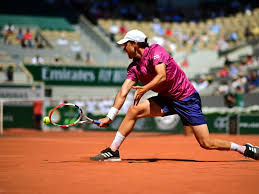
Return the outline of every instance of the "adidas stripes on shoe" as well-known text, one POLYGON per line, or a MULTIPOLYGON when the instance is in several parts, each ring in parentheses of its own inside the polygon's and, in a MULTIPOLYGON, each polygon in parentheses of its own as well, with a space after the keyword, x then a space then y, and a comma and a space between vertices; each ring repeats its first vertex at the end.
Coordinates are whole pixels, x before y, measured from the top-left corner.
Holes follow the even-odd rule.
POLYGON ((251 145, 253 144, 248 143, 243 146, 246 146, 246 149, 244 153, 244 156, 257 160, 259 160, 259 147, 255 146, 251 145))
POLYGON ((101 153, 93 157, 90 157, 91 160, 98 161, 121 161, 120 154, 119 156, 119 152, 117 149, 115 152, 111 150, 111 148, 109 147, 105 149, 106 150, 101 151, 101 153))

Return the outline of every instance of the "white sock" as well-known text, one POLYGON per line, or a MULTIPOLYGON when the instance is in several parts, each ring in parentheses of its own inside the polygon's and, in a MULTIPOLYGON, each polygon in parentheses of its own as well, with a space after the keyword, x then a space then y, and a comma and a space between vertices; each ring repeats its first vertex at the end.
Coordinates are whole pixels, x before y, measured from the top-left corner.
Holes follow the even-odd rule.
POLYGON ((233 150, 238 152, 242 154, 244 154, 244 152, 246 148, 246 146, 242 146, 235 143, 231 142, 231 146, 230 150, 233 150))
POLYGON ((118 150, 125 138, 125 136, 123 136, 118 130, 116 134, 116 135, 110 147, 112 150, 113 151, 114 151, 118 150))

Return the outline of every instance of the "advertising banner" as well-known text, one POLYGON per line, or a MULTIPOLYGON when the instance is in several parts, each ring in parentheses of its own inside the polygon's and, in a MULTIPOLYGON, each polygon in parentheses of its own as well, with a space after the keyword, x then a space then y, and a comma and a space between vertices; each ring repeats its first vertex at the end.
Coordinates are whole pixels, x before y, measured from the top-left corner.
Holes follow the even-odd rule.
POLYGON ((71 66, 37 65, 33 65, 25 64, 25 67, 29 70, 33 77, 35 81, 43 81, 47 85, 56 85, 87 86, 119 86, 123 83, 126 78, 127 70, 126 68, 119 68, 97 67, 93 67, 71 66))
MULTIPOLYGON (((259 134, 259 113, 251 114, 243 114, 213 113, 206 113, 205 115, 210 133, 240 134, 259 134)), ((33 102, 24 102, 20 103, 16 102, 9 102, 4 104, 4 113, 3 117, 4 123, 4 128, 33 128, 33 102)), ((178 115, 170 115, 172 116, 149 118, 144 118, 138 119, 134 127, 133 131, 155 131, 175 133, 183 133, 183 125, 181 120, 178 115)), ((79 127, 85 130, 117 130, 119 127, 125 115, 126 114, 119 114, 107 129, 101 129, 97 126, 93 124, 88 124, 75 127, 77 128, 79 127)), ((97 119, 101 118, 105 116, 105 114, 94 114, 89 113, 88 115, 90 118, 97 119)), ((52 106, 46 106, 46 116, 52 108, 55 108, 52 106)), ((54 127, 51 124, 47 125, 43 124, 44 127, 50 129, 54 127)))
POLYGON ((240 115, 239 119, 239 123, 238 123, 240 132, 238 133, 243 134, 259 134, 259 114, 255 115, 251 114, 246 114, 248 115, 240 115))
POLYGON ((17 103, 18 102, 14 103, 5 104, 3 108, 3 125, 4 129, 7 128, 33 128, 33 106, 31 102, 27 102, 17 103))
POLYGON ((23 84, 0 84, 0 98, 6 99, 25 98, 29 98, 42 97, 43 95, 43 90, 41 85, 23 84))
POLYGON ((229 118, 228 114, 224 114, 213 113, 209 114, 205 114, 205 115, 209 130, 212 133, 228 133, 229 129, 229 118))
MULTIPOLYGON (((133 130, 136 131, 160 131, 176 133, 181 133, 183 128, 183 126, 179 116, 177 115, 170 115, 172 116, 162 117, 148 118, 144 118, 138 119, 135 125, 133 130)), ((108 127, 109 128, 101 129, 96 125, 94 124, 85 124, 79 125, 74 128, 76 128, 80 127, 86 130, 117 130, 119 127, 125 115, 123 114, 119 114, 108 127)), ((88 114, 89 118, 97 119, 105 117, 107 115, 100 115, 88 114)), ((47 107, 46 112, 48 115, 49 113, 53 107, 47 107)), ((59 118, 60 120, 64 119, 60 113, 59 118)), ((53 127, 50 123, 47 127, 53 127)), ((66 116, 70 116, 68 115, 66 114, 66 116)))

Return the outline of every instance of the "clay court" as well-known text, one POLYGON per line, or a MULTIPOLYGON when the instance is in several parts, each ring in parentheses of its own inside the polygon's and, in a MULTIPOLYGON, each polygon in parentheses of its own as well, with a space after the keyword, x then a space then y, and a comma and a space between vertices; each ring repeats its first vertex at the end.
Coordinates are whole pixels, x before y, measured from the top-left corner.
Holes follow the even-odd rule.
MULTIPOLYGON (((244 157, 234 152, 208 151, 200 148, 194 137, 186 137, 182 135, 178 135, 162 133, 145 133, 135 132, 131 134, 121 147, 121 152, 122 162, 93 162, 89 161, 89 157, 96 154, 111 143, 115 132, 43 132, 32 130, 19 130, 6 130, 3 137, 0 138, 0 193, 20 193, 29 194, 42 193, 46 194, 69 193, 80 193, 95 194, 104 193, 108 194, 125 193, 164 193, 211 193, 258 193, 259 167, 259 162, 244 157)), ((244 136, 218 135, 211 135, 214 137, 222 138, 242 144, 248 142, 259 145, 259 136, 254 135, 244 136)))

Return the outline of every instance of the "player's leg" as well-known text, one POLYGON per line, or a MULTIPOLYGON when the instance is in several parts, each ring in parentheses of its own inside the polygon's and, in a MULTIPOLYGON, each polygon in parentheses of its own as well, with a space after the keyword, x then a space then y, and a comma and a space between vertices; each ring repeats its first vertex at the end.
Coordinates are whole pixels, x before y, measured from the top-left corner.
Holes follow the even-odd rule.
POLYGON ((193 130, 195 136, 201 147, 205 149, 229 150, 234 150, 239 152, 243 154, 246 149, 246 146, 241 146, 237 144, 229 142, 224 140, 211 138, 209 132, 208 127, 206 123, 206 120, 202 112, 202 106, 201 99, 198 93, 199 92, 194 92, 193 94, 186 98, 182 100, 178 101, 173 101, 174 109, 180 116, 184 124, 190 126, 193 130))
MULTIPOLYGON (((227 141, 219 139, 214 139, 210 137, 209 131, 206 123, 201 125, 195 126, 191 126, 193 130, 195 136, 198 142, 202 148, 207 149, 227 150, 230 150, 231 146, 231 143, 227 141)), ((245 147, 244 148, 245 150, 245 147)))
POLYGON ((259 147, 253 146, 251 144, 247 144, 243 146, 238 144, 220 139, 215 138, 211 138, 206 121, 206 120, 202 112, 202 108, 201 99, 198 93, 194 92, 192 95, 182 100, 178 101, 173 101, 174 105, 174 110, 179 114, 185 125, 188 125, 192 127, 195 136, 201 147, 205 149, 227 150, 231 150, 236 151, 246 156, 254 159, 259 160, 259 147), (189 111, 184 111, 187 110, 189 111))
POLYGON ((145 117, 163 116, 163 111, 154 101, 150 100, 144 100, 136 106, 135 105, 131 105, 128 110, 122 122, 110 147, 113 151, 117 151, 124 140, 126 136, 128 136, 133 129, 134 126, 137 120, 137 119, 145 117))
POLYGON ((227 150, 231 150, 236 151, 245 156, 257 160, 259 160, 259 147, 255 146, 252 145, 248 143, 243 146, 238 144, 220 139, 215 138, 211 138, 209 132, 207 125, 208 124, 201 124, 203 125, 193 126, 192 127, 193 131, 196 138, 202 148, 208 149, 227 150))
POLYGON ((163 116, 163 110, 153 101, 149 99, 150 100, 145 100, 139 103, 137 106, 133 105, 130 106, 118 130, 112 143, 110 147, 109 147, 104 150, 99 154, 97 156, 91 157, 91 160, 115 161, 120 161, 119 151, 118 150, 121 145, 123 142, 126 136, 128 136, 132 130, 137 120, 137 119, 145 117, 163 116))
POLYGON ((151 100, 145 100, 141 102, 137 105, 138 106, 132 105, 130 106, 127 112, 125 117, 122 122, 118 130, 122 135, 127 136, 132 130, 134 126, 137 119, 147 117, 162 116, 163 114, 163 112, 161 108, 156 103, 151 100))
POLYGON ((184 126, 184 135, 188 136, 192 135, 192 127, 190 126, 184 126))

